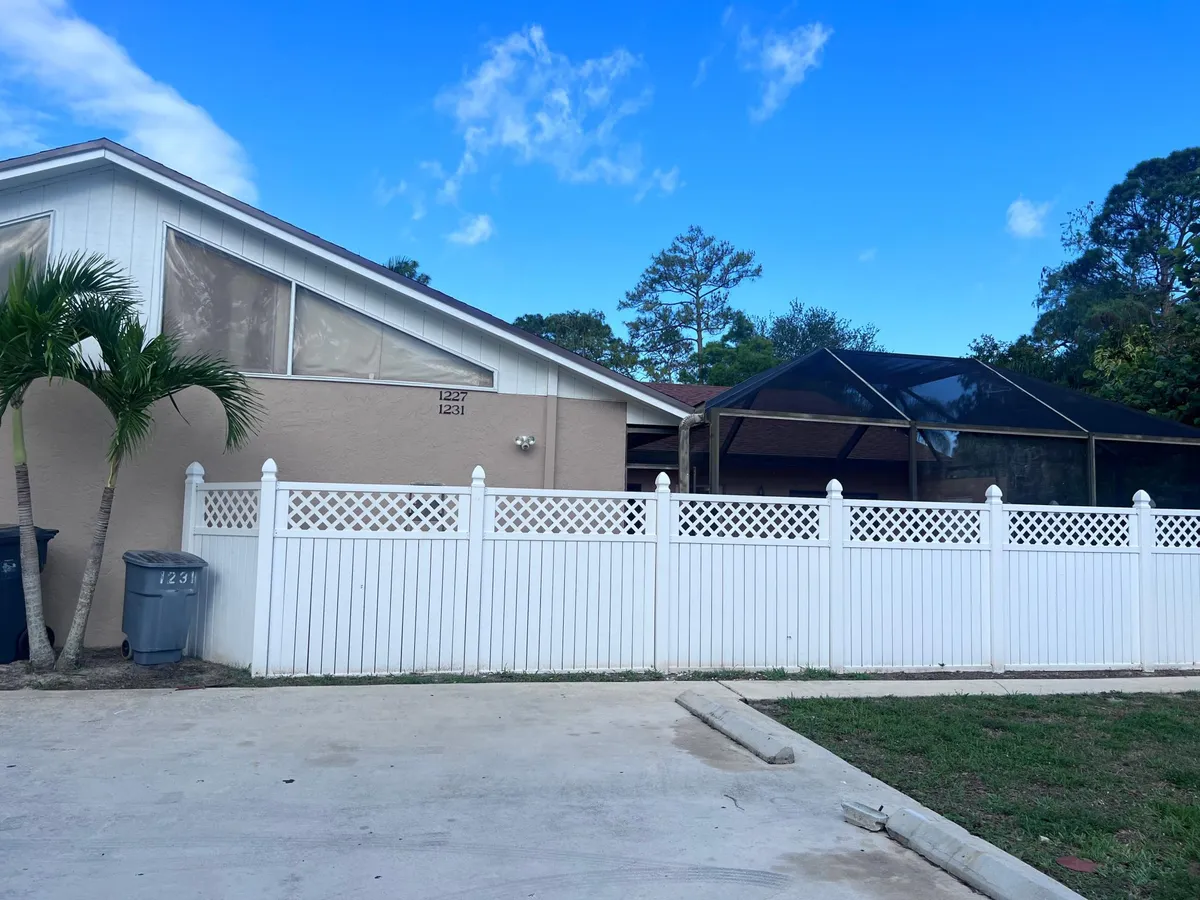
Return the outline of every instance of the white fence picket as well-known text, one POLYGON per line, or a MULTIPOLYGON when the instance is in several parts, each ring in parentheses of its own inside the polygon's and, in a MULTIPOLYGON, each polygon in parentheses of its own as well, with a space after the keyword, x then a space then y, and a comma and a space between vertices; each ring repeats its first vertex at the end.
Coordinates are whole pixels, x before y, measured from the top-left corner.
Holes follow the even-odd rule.
POLYGON ((670 494, 662 477, 655 493, 487 489, 481 468, 464 488, 274 482, 265 466, 263 484, 204 484, 202 467, 192 465, 185 481, 184 545, 209 560, 207 583, 190 638, 189 652, 274 675, 503 671, 540 672, 827 667, 854 670, 1200 666, 1200 511, 1153 510, 1142 492, 1132 510, 1006 505, 994 487, 983 504, 843 500, 836 481, 823 499, 670 494), (274 528, 260 534, 260 498, 273 493, 274 528))

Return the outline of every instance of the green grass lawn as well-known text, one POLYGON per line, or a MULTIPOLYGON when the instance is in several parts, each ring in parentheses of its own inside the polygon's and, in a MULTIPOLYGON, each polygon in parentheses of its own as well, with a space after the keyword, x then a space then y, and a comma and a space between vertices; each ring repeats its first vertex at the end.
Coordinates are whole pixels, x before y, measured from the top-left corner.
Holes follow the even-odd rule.
POLYGON ((785 700, 757 707, 862 769, 1064 883, 1091 900, 1195 900, 1200 897, 1200 693, 1176 695, 1017 696, 785 700), (1072 873, 1055 863, 1056 858, 1073 855, 1099 863, 1095 874, 1072 873))

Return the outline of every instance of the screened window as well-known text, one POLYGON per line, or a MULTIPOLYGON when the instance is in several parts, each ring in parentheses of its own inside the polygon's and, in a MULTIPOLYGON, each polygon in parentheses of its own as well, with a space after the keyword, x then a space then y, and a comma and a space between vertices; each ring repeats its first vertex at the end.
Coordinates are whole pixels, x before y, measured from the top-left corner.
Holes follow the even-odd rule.
POLYGON ((341 305, 297 285, 295 328, 292 373, 296 375, 359 378, 363 379, 486 387, 493 387, 493 372, 341 305))
POLYGON ((47 215, 20 222, 0 226, 0 292, 7 289, 11 271, 20 256, 24 255, 39 267, 45 266, 48 260, 51 218, 47 215))
POLYGON ((294 318, 291 304, 293 282, 168 228, 164 288, 164 328, 179 334, 187 351, 219 354, 242 372, 251 373, 378 380, 491 388, 495 380, 492 371, 296 285, 294 318))
POLYGON ((291 283, 168 228, 164 288, 164 327, 181 337, 186 351, 216 353, 243 372, 287 374, 289 315, 291 283))
POLYGON ((924 500, 966 500, 982 503, 988 486, 995 483, 1002 489, 1004 501, 1014 503, 1056 503, 1062 505, 1085 505, 1088 501, 1087 462, 1087 441, 1078 439, 946 431, 922 430, 919 434, 918 477, 920 498, 924 500))
POLYGON ((1159 508, 1200 508, 1200 480, 1196 477, 1200 469, 1200 446, 1097 440, 1096 445, 1097 493, 1099 505, 1129 506, 1136 490, 1146 490, 1159 508))

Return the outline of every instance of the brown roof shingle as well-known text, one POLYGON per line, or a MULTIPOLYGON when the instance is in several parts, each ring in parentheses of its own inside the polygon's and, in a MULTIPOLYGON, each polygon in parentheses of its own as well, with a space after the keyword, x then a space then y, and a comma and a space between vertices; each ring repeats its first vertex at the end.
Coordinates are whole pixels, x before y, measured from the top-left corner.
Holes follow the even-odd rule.
POLYGON ((695 406, 706 402, 710 399, 730 389, 721 386, 694 384, 659 383, 648 383, 645 385, 673 399, 695 406))

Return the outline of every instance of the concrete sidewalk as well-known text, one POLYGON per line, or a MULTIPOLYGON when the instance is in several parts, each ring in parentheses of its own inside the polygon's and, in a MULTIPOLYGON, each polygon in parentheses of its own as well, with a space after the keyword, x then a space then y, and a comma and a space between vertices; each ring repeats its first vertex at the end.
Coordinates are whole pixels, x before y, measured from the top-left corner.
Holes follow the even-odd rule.
POLYGON ((761 680, 732 680, 719 683, 746 700, 770 700, 783 698, 852 697, 921 697, 951 695, 1061 694, 1128 693, 1177 693, 1200 690, 1200 675, 1194 676, 1082 678, 978 679, 944 680, 938 679, 902 680, 765 681, 761 680))

